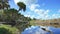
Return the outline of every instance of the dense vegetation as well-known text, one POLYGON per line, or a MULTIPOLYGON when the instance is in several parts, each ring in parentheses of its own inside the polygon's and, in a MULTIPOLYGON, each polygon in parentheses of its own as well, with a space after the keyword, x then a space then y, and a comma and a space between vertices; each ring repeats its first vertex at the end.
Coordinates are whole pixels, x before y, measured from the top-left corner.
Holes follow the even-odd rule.
MULTIPOLYGON (((0 31, 4 30, 3 31, 7 29, 10 29, 11 30, 10 28, 13 28, 12 30, 13 30, 15 29, 13 27, 16 27, 18 30, 19 28, 20 33, 22 31, 29 26, 30 26, 29 23, 29 21, 32 19, 28 17, 26 17, 20 13, 18 12, 23 9, 24 13, 26 9, 26 5, 22 2, 18 2, 17 4, 19 8, 19 10, 17 10, 14 8, 10 8, 9 1, 11 0, 0 0, 0 24, 5 24, 0 26, 0 27, 3 26, 3 28, 1 28, 0 29, 3 29, 0 31), (6 27, 4 26, 7 25, 8 25, 8 27, 6 27), (10 24, 12 27, 10 27, 9 26, 10 24)), ((7 32, 7 31, 6 30, 6 32, 7 32)), ((8 30, 8 32, 9 32, 9 31, 8 30)), ((3 33, 3 32, 2 31, 2 33, 3 33)))
POLYGON ((19 31, 16 27, 12 27, 9 25, 10 26, 6 25, 0 24, 0 34, 18 34, 18 30, 19 31))

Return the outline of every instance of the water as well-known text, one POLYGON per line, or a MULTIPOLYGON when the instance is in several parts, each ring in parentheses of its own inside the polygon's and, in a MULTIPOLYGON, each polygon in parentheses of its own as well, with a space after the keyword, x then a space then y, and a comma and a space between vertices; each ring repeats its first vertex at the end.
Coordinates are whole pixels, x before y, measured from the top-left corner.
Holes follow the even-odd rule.
MULTIPOLYGON (((43 26, 32 26, 30 27, 25 29, 22 33, 23 34, 50 34, 50 32, 45 31, 41 29, 42 27, 43 26)), ((52 34, 60 34, 60 28, 50 27, 45 26, 45 27, 42 28, 45 28, 51 31, 52 32, 54 33, 52 34)))

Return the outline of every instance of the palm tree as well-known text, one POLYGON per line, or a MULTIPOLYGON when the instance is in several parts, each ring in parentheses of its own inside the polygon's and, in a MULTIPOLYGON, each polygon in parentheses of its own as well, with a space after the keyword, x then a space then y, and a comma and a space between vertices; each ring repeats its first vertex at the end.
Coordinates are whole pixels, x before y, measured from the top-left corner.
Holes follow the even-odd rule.
POLYGON ((17 4, 19 7, 19 11, 23 9, 24 12, 26 9, 26 5, 22 2, 18 2, 17 4))

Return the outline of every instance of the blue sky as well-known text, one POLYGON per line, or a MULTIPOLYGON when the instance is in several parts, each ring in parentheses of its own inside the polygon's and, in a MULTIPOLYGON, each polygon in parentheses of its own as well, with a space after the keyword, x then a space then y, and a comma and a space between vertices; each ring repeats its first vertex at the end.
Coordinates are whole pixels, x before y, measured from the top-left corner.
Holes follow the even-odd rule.
POLYGON ((14 8, 18 10, 19 9, 16 3, 19 2, 24 2, 25 3, 27 7, 26 8, 26 12, 23 12, 21 9, 20 13, 24 15, 25 17, 29 17, 33 19, 33 18, 40 19, 53 19, 60 18, 60 0, 11 0, 12 1, 9 1, 10 6, 11 4, 11 8, 14 8))

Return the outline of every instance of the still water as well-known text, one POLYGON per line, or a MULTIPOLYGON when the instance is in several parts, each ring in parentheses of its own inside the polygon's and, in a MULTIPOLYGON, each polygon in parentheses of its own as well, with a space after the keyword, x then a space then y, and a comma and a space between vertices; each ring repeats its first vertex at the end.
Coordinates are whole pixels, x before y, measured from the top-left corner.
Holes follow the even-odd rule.
MULTIPOLYGON (((43 26, 32 26, 30 27, 25 29, 22 33, 23 34, 50 34, 50 32, 45 31, 41 29, 43 26)), ((49 26, 50 27, 45 26, 43 27, 51 31, 52 32, 54 33, 52 34, 60 34, 60 28, 57 28, 49 26)))

